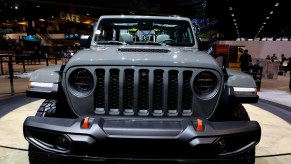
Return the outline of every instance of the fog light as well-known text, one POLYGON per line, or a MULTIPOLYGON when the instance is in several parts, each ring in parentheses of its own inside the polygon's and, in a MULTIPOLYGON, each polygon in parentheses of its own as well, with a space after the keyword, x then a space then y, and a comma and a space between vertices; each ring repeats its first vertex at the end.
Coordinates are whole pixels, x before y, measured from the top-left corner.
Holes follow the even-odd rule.
POLYGON ((61 135, 63 136, 59 136, 56 141, 56 147, 59 149, 64 150, 69 149, 70 145, 70 139, 69 141, 68 137, 61 135))
POLYGON ((219 154, 225 152, 226 150, 226 143, 224 139, 222 138, 218 138, 220 139, 216 140, 214 144, 216 152, 219 154))

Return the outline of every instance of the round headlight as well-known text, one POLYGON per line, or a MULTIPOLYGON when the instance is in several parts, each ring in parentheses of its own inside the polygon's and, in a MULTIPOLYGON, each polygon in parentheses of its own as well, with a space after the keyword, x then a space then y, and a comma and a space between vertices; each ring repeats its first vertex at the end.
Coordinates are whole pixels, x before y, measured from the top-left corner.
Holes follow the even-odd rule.
POLYGON ((211 72, 207 71, 203 71, 203 72, 198 73, 194 80, 193 85, 194 92, 199 95, 205 95, 210 93, 215 89, 217 82, 217 78, 215 74, 211 72))
POLYGON ((71 74, 69 78, 69 82, 72 87, 73 88, 77 91, 80 92, 87 92, 93 89, 94 83, 93 74, 92 76, 91 72, 86 69, 75 69, 71 74))

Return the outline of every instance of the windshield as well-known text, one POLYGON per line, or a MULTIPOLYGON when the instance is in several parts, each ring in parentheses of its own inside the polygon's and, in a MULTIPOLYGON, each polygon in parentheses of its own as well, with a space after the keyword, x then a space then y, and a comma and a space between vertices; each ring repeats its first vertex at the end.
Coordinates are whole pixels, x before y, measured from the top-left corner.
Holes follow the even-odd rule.
POLYGON ((95 32, 94 41, 94 45, 103 44, 126 44, 137 45, 141 44, 152 45, 159 45, 182 46, 194 46, 194 37, 192 31, 191 25, 188 21, 182 20, 174 20, 152 19, 122 19, 105 19, 101 20, 95 32))

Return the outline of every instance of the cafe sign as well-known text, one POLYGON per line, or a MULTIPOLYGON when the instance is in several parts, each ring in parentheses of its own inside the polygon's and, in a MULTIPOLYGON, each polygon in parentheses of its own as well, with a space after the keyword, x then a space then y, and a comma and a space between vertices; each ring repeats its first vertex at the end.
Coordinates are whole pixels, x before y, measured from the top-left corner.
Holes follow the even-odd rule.
POLYGON ((60 19, 72 22, 80 23, 80 15, 75 14, 71 13, 66 13, 62 11, 61 13, 60 11, 60 19))

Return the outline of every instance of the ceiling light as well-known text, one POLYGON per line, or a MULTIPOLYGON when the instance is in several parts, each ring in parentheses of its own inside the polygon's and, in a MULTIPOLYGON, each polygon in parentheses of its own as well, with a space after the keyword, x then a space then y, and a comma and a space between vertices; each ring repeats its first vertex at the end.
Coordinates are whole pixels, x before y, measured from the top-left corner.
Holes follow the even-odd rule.
POLYGON ((89 15, 89 13, 86 14, 89 15))
POLYGON ((275 7, 279 6, 279 3, 277 3, 276 2, 275 7))
POLYGON ((90 24, 93 23, 89 20, 85 20, 87 21, 83 21, 82 23, 86 24, 90 24))
POLYGON ((232 10, 234 8, 230 7, 229 6, 229 10, 232 10))
POLYGON ((35 7, 39 8, 41 6, 38 5, 35 7))
POLYGON ((232 14, 230 15, 233 17, 236 15, 232 14))
POLYGON ((21 22, 20 22, 17 24, 23 25, 27 25, 27 22, 25 21, 21 22))
POLYGON ((266 24, 266 22, 263 22, 263 24, 266 24))
POLYGON ((234 23, 236 20, 237 19, 233 19, 234 23))
POLYGON ((269 17, 266 17, 266 19, 269 19, 269 17))
POLYGON ((273 11, 271 11, 270 14, 273 14, 273 11))

